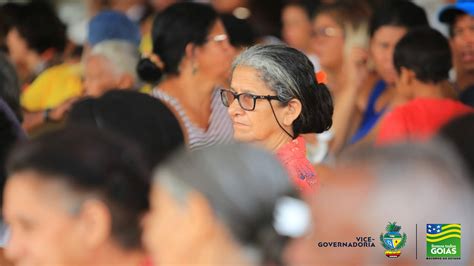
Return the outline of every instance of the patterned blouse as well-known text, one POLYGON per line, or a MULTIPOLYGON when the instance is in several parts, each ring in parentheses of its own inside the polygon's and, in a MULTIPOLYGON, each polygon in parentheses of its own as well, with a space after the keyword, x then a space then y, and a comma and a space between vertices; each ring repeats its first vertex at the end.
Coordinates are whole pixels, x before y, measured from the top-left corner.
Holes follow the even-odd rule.
POLYGON ((212 93, 211 114, 209 120, 209 125, 207 131, 195 125, 186 114, 184 109, 176 98, 175 98, 156 88, 152 90, 152 96, 153 96, 170 105, 179 116, 185 127, 188 138, 188 146, 191 150, 195 150, 204 148, 218 144, 233 142, 233 127, 232 122, 228 114, 227 109, 221 102, 219 92, 217 89, 212 93))
POLYGON ((311 193, 317 191, 319 184, 319 179, 316 174, 313 166, 306 157, 306 150, 304 138, 300 136, 288 143, 283 146, 277 151, 276 155, 289 174, 297 188, 304 193, 311 193))

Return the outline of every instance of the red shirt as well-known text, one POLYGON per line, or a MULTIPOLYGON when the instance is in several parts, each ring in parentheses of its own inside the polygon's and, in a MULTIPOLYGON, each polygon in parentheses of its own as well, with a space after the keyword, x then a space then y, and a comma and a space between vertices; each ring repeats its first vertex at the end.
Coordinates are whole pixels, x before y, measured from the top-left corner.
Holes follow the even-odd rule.
POLYGON ((427 140, 437 133, 441 127, 455 117, 474 111, 471 107, 465 105, 457 101, 449 99, 433 99, 423 98, 421 99, 416 99, 394 109, 382 120, 379 133, 376 140, 376 144, 380 145, 413 140, 427 140))
POLYGON ((299 190, 305 193, 311 193, 316 191, 319 185, 319 181, 316 174, 313 166, 306 157, 306 152, 305 141, 301 136, 297 138, 286 144, 279 149, 276 154, 277 157, 288 172, 293 182, 299 190))

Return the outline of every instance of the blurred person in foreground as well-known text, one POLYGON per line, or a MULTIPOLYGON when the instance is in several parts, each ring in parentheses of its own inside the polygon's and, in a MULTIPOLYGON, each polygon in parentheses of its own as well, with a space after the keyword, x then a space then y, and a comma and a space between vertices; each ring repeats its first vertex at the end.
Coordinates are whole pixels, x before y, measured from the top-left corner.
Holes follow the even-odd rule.
POLYGON ((228 36, 221 20, 215 10, 211 6, 197 3, 184 2, 171 5, 155 17, 153 24, 153 53, 142 59, 137 66, 137 71, 143 80, 155 85, 151 94, 166 103, 177 115, 184 125, 184 132, 188 141, 187 146, 191 149, 199 149, 222 143, 228 143, 232 141, 232 125, 225 108, 220 102, 218 87, 226 83, 234 54, 233 49, 229 43, 228 36))
POLYGON ((302 192, 311 192, 316 191, 320 183, 313 167, 306 157, 305 140, 299 135, 307 133, 320 133, 330 128, 332 123, 333 102, 328 89, 323 83, 319 83, 316 79, 313 65, 303 53, 293 48, 283 45, 258 45, 250 48, 239 55, 233 63, 230 89, 221 90, 222 103, 228 108, 228 112, 233 122, 234 134, 234 139, 243 142, 253 143, 275 153, 288 171, 293 181, 302 192))
POLYGON ((136 72, 136 66, 141 57, 136 46, 126 41, 114 40, 107 40, 99 43, 93 47, 85 60, 84 75, 84 92, 85 96, 98 97, 110 90, 115 89, 129 89, 138 90, 140 85, 139 79, 136 72))
POLYGON ((435 141, 431 143, 412 143, 378 149, 357 149, 341 156, 337 167, 321 193, 310 201, 313 223, 311 233, 291 243, 285 253, 286 262, 290 265, 430 265, 440 263, 454 265, 472 265, 473 260, 474 228, 471 222, 474 217, 472 206, 474 191, 473 180, 468 178, 459 157, 446 143, 435 141), (440 261, 425 260, 427 224, 448 224, 450 223, 461 224, 461 251, 461 259, 453 261, 444 260, 440 261), (385 229, 389 222, 394 222, 401 227, 400 233, 407 235, 406 245, 402 248, 400 256, 395 259, 387 258, 379 236, 386 233, 385 229), (333 242, 357 242, 356 237, 371 237, 375 247, 324 247, 322 243, 333 242))
POLYGON ((466 163, 467 166, 470 173, 471 178, 474 178, 474 117, 474 113, 470 113, 465 115, 460 116, 453 119, 442 127, 438 133, 438 136, 445 139, 445 140, 453 145, 457 150, 466 163))
POLYGON ((149 190, 148 171, 136 146, 110 133, 93 129, 69 128, 44 135, 15 148, 10 157, 7 166, 8 176, 4 193, 3 216, 10 229, 10 236, 5 248, 6 256, 18 265, 34 265, 39 266, 62 265, 125 265, 138 266, 145 265, 147 260, 140 241, 141 230, 140 225, 142 217, 148 209, 147 195, 149 190))
POLYGON ((144 224, 144 243, 155 265, 281 265, 281 250, 288 236, 294 236, 302 233, 309 217, 309 211, 303 202, 294 197, 293 189, 283 168, 275 158, 265 151, 242 144, 229 144, 191 152, 182 151, 168 160, 155 170, 150 200, 151 208, 144 224))
POLYGON ((112 90, 97 98, 88 98, 75 103, 72 107, 66 122, 69 125, 85 125, 94 127, 100 130, 108 130, 124 136, 137 143, 145 156, 146 161, 150 169, 154 167, 168 156, 176 149, 185 144, 184 135, 180 123, 173 113, 164 103, 157 99, 146 94, 128 90, 112 90))
POLYGON ((450 42, 453 55, 453 64, 455 72, 455 85, 461 101, 469 105, 474 107, 474 2, 470 0, 458 0, 456 3, 448 5, 443 9, 439 15, 439 20, 448 25, 449 29, 450 42))
POLYGON ((378 145, 410 140, 415 141, 427 140, 434 135, 446 123, 451 119, 457 116, 474 111, 471 107, 467 106, 456 100, 446 98, 443 92, 443 87, 448 78, 448 74, 451 67, 451 50, 447 39, 436 30, 427 27, 415 29, 407 33, 396 45, 394 55, 394 64, 398 74, 396 88, 399 105, 395 107, 383 118, 376 141, 378 145))

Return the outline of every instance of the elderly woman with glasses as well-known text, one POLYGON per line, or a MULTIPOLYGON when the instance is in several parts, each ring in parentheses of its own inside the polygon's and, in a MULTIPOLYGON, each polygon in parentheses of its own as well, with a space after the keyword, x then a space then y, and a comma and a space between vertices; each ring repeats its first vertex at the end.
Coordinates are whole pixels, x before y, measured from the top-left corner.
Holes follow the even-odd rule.
POLYGON ((263 46, 257 45, 243 52, 233 63, 230 90, 221 90, 222 103, 226 106, 233 122, 234 138, 239 141, 256 143, 274 152, 289 172, 296 186, 304 192, 312 192, 319 184, 313 167, 307 159, 304 140, 300 135, 306 133, 320 133, 330 128, 332 124, 333 105, 331 96, 326 86, 317 82, 312 64, 304 54, 295 49, 282 45, 271 45, 263 46))

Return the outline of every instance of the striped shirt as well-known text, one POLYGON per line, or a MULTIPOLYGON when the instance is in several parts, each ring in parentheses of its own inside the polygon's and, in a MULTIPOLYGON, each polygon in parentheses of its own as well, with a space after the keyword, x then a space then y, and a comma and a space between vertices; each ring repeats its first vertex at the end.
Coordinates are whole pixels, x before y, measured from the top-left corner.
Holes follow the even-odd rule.
POLYGON ((222 103, 220 97, 219 90, 217 89, 212 93, 211 110, 211 114, 209 120, 209 125, 207 131, 195 125, 186 114, 184 109, 181 105, 178 100, 172 97, 161 90, 156 88, 152 90, 152 95, 171 106, 180 117, 181 120, 184 124, 188 138, 188 145, 191 150, 195 150, 204 148, 218 144, 233 142, 233 127, 232 122, 227 112, 227 108, 222 103))

